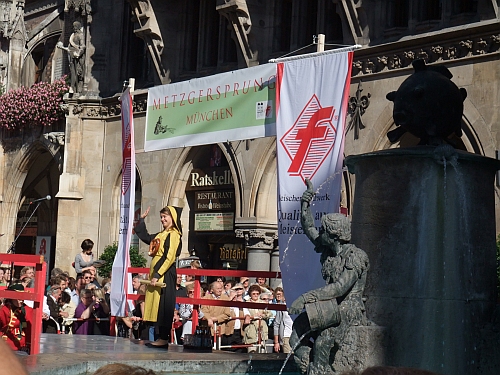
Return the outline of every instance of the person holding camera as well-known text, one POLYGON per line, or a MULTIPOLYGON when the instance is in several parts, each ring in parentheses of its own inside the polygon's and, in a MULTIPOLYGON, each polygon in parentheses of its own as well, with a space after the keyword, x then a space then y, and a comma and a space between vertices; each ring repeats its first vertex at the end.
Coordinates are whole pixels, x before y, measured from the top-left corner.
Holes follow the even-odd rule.
POLYGON ((94 330, 96 323, 96 316, 108 316, 109 312, 109 307, 107 307, 107 314, 104 306, 108 306, 103 298, 96 298, 94 294, 97 290, 83 289, 80 293, 81 302, 80 302, 75 311, 75 318, 80 318, 81 320, 76 321, 74 325, 75 327, 75 334, 88 335, 95 335, 94 330))

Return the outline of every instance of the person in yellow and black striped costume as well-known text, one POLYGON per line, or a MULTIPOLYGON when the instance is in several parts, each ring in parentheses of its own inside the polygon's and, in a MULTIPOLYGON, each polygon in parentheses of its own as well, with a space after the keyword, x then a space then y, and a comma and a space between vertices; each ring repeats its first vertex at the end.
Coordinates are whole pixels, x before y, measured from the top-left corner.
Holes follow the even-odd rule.
POLYGON ((135 228, 135 232, 140 239, 148 245, 157 240, 158 244, 154 250, 150 246, 150 255, 152 258, 150 268, 149 279, 152 283, 148 287, 146 293, 145 302, 144 321, 151 322, 158 327, 159 333, 159 338, 147 346, 168 348, 176 299, 176 272, 175 259, 180 255, 181 249, 181 243, 182 229, 180 221, 180 215, 181 209, 173 206, 166 206, 160 212, 160 220, 163 227, 162 231, 152 235, 148 233, 144 220, 149 213, 150 207, 142 214, 138 223, 135 228), (155 285, 158 283, 166 283, 166 288, 161 288, 155 285))

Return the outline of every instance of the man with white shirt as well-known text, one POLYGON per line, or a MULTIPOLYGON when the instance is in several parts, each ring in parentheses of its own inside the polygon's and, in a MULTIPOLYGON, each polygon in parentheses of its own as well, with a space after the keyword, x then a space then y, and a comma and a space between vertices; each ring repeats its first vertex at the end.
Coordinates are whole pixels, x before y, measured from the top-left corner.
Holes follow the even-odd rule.
MULTIPOLYGON (((242 333, 243 319, 233 319, 227 323, 226 334, 222 338, 222 345, 239 345, 243 343, 243 337, 242 333)), ((243 284, 237 283, 230 290, 230 299, 233 301, 244 302, 243 295, 245 290, 243 284)), ((231 307, 231 318, 244 318, 243 308, 239 307, 231 307)), ((242 352, 247 350, 240 348, 233 351, 242 352)))
MULTIPOLYGON (((46 300, 44 300, 44 304, 46 302, 49 312, 49 317, 43 321, 43 333, 57 333, 57 329, 58 327, 56 322, 59 320, 59 305, 58 301, 62 291, 59 285, 52 285, 49 289, 46 300)), ((43 310, 46 311, 46 309, 44 306, 43 310)))
MULTIPOLYGON (((288 353, 291 352, 291 347, 289 342, 292 331, 293 321, 289 315, 287 311, 276 311, 276 314, 274 322, 274 348, 275 352, 280 352, 280 345, 284 353, 288 353)), ((277 287, 275 290, 276 303, 280 304, 284 304, 286 303, 283 289, 281 287, 277 287)))

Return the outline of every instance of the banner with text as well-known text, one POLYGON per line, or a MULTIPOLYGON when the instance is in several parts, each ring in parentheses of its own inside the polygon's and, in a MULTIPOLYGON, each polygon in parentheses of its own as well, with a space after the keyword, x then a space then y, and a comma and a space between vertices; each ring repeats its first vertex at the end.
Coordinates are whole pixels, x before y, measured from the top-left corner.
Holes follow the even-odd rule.
POLYGON ((150 88, 148 95, 144 151, 152 151, 165 149, 263 137, 275 135, 275 104, 276 64, 266 64, 258 66, 187 81, 150 88))
POLYGON ((314 246, 303 232, 300 221, 301 207, 300 198, 306 189, 305 178, 312 180, 316 193, 311 208, 318 231, 321 225, 320 219, 323 214, 339 211, 343 156, 343 140, 350 82, 350 72, 353 52, 339 52, 294 60, 287 62, 278 62, 276 106, 278 110, 277 121, 278 195, 278 222, 280 257, 280 264, 287 303, 290 304, 302 293, 325 285, 321 272, 320 254, 315 253, 314 246))
POLYGON ((136 175, 135 166, 135 148, 133 122, 133 113, 132 98, 128 88, 121 96, 122 122, 122 152, 123 156, 121 193, 120 206, 120 218, 118 247, 112 267, 112 280, 110 298, 111 315, 121 317, 128 316, 128 312, 133 308, 131 301, 127 302, 126 295, 132 293, 132 278, 128 270, 130 266, 130 256, 129 252, 132 234, 135 206, 135 180, 136 175))

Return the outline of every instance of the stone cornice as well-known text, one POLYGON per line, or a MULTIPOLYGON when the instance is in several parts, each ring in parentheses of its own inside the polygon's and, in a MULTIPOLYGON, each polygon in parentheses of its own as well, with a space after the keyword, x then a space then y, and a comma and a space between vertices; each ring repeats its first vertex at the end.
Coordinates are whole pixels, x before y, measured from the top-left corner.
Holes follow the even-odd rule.
MULTIPOLYGON (((94 119, 107 119, 120 116, 121 114, 121 106, 118 95, 113 97, 100 100, 80 98, 76 100, 68 100, 68 104, 72 105, 71 114, 81 118, 94 119)), ((134 114, 145 113, 147 106, 147 95, 141 94, 133 96, 133 108, 134 114)))
POLYGON ((52 9, 59 7, 58 3, 57 1, 54 1, 41 5, 32 8, 28 4, 25 8, 24 16, 27 17, 37 13, 52 9))
POLYGON ((500 21, 494 21, 468 25, 464 27, 448 29, 444 31, 415 36, 410 39, 406 38, 396 42, 365 48, 355 51, 353 62, 352 78, 363 78, 411 67, 411 63, 414 59, 421 58, 429 64, 456 61, 473 58, 477 58, 500 53, 500 21))

